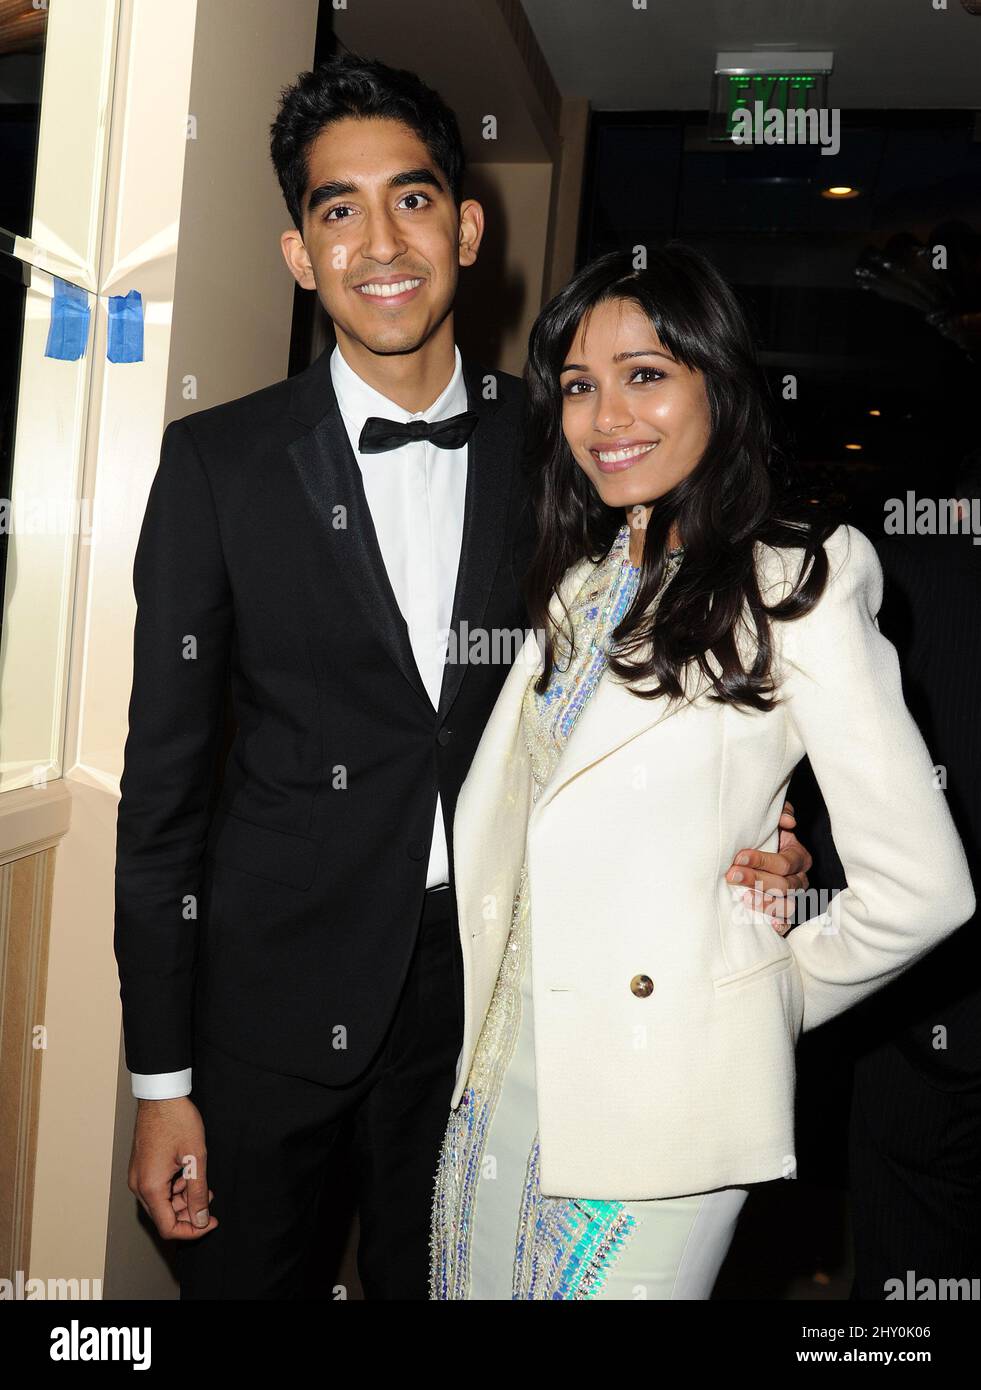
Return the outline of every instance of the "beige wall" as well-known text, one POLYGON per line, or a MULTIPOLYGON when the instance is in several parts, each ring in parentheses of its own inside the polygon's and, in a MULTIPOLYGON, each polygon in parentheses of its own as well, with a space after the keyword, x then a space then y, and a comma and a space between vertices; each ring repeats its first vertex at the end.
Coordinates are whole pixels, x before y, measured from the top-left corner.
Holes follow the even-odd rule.
POLYGON ((199 0, 189 110, 196 122, 196 138, 187 142, 166 402, 166 420, 238 397, 287 375, 295 283, 285 265, 279 243, 280 232, 292 225, 268 154, 269 126, 276 113, 280 89, 313 64, 317 0, 292 0, 286 5, 262 0, 199 0), (197 380, 197 399, 185 399, 183 379, 190 374, 197 380))
POLYGON ((589 123, 589 102, 584 98, 569 98, 562 101, 560 125, 560 148, 556 174, 553 179, 549 229, 549 243, 546 254, 544 297, 546 301, 552 298, 574 274, 589 123))
POLYGON ((488 222, 477 263, 462 271, 455 315, 456 334, 462 352, 483 365, 520 375, 524 366, 529 330, 541 306, 552 173, 551 163, 484 163, 470 167, 467 193, 482 202, 488 222))

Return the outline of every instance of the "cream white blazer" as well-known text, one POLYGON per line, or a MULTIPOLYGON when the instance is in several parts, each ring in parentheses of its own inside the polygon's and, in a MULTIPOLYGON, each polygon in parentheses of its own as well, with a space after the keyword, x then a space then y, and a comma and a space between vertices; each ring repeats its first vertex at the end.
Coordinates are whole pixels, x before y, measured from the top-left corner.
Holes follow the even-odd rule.
MULTIPOLYGON (((873 546, 859 531, 842 526, 829 539, 830 583, 813 611, 794 622, 773 624, 781 703, 769 713, 747 711, 695 694, 687 703, 639 700, 607 672, 586 704, 547 786, 532 809, 532 773, 520 719, 524 687, 542 669, 539 645, 531 633, 504 683, 459 797, 454 823, 455 878, 465 978, 465 1027, 452 1106, 458 1106, 501 962, 526 846, 531 896, 533 1002, 542 1189, 547 1194, 623 1200, 668 1197, 794 1175, 795 1039, 890 981, 973 914, 974 900, 966 860, 924 742, 903 701, 896 652, 876 627, 883 577, 873 546), (722 877, 740 847, 777 848, 779 816, 792 771, 806 753, 821 787, 848 884, 827 912, 781 937, 722 877), (631 988, 640 974, 654 982, 646 998, 631 988)), ((760 546, 757 556, 766 599, 784 592, 801 555, 760 546)), ((558 591, 571 600, 591 567, 587 560, 568 570, 558 591)))

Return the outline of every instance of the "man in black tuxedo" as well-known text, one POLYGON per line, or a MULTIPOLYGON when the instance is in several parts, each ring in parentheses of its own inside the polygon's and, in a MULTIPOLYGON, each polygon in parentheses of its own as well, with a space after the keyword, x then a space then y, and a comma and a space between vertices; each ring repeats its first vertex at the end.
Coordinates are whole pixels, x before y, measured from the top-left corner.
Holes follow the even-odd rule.
MULTIPOLYGON (((134 677, 118 818, 115 934, 127 1059, 139 1105, 129 1183, 164 1237, 180 1241, 182 1298, 301 1298, 320 1194, 343 1145, 352 1143, 360 1212, 359 1272, 368 1298, 426 1297, 430 1195, 461 1042, 463 989, 452 876, 452 819, 458 792, 527 622, 520 585, 535 539, 521 455, 521 382, 462 361, 454 343, 453 302, 459 268, 475 261, 484 226, 480 204, 462 199, 463 149, 453 113, 413 75, 345 56, 302 76, 286 93, 272 132, 272 155, 294 225, 281 239, 288 267, 303 288, 317 291, 334 324, 338 346, 296 377, 167 426, 136 555, 134 677), (237 728, 217 798, 211 794, 227 678, 237 728), (479 634, 490 634, 489 656, 467 660, 479 634)), ((788 833, 782 855, 752 855, 758 878, 777 890, 800 886, 808 855, 788 833)))

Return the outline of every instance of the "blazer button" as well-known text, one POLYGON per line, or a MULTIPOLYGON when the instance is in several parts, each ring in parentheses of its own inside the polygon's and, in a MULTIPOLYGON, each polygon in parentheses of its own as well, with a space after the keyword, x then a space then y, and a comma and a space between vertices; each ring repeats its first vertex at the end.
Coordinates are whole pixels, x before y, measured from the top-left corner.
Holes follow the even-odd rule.
POLYGON ((417 840, 411 840, 408 844, 407 848, 408 856, 415 861, 421 861, 426 855, 426 846, 424 842, 417 840))
POLYGON ((650 977, 644 974, 634 976, 630 983, 631 992, 636 996, 643 998, 650 996, 653 992, 654 988, 654 982, 650 977))
POLYGON ((445 746, 450 741, 451 735, 451 730, 447 728, 441 728, 437 734, 437 740, 439 744, 445 746))

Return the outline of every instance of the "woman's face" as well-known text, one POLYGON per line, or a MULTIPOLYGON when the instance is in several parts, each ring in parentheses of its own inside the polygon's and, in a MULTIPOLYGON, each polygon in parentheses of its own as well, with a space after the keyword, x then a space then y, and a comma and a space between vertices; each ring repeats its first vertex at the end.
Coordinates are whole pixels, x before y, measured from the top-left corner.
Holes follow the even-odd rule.
POLYGON ((703 375, 674 360, 660 341, 646 314, 632 301, 616 300, 597 304, 589 318, 580 324, 561 371, 563 432, 575 459, 607 506, 627 508, 647 504, 667 493, 696 467, 708 443, 711 426, 703 375))

